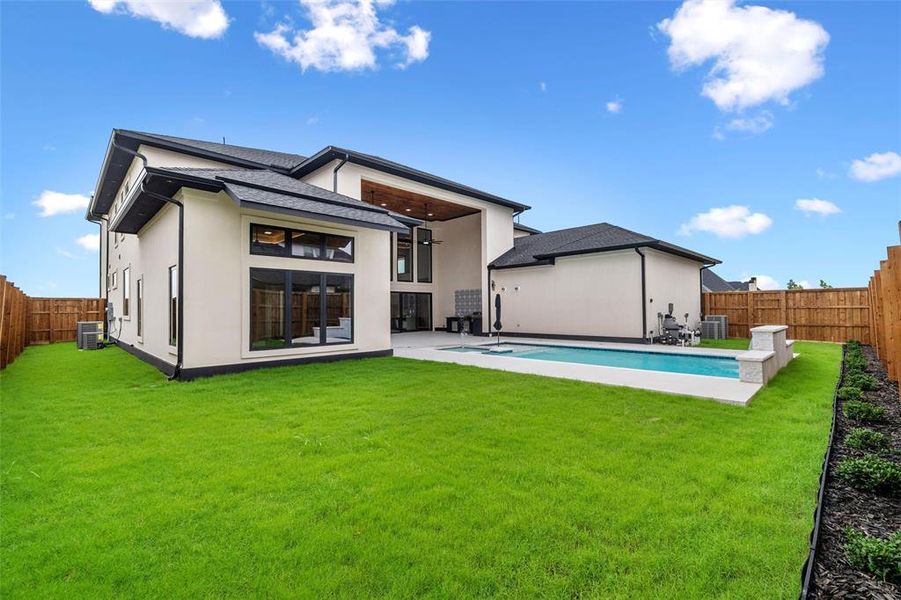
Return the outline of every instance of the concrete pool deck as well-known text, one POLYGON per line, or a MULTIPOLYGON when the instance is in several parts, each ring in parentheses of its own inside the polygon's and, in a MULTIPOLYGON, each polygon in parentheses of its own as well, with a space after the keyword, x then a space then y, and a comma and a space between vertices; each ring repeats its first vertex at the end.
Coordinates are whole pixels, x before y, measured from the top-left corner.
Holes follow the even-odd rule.
MULTIPOLYGON (((712 399, 720 402, 745 406, 763 385, 743 382, 736 379, 648 370, 539 360, 512 356, 449 352, 441 349, 460 346, 460 334, 438 332, 416 332, 392 335, 392 342, 395 356, 418 360, 426 360, 568 379, 712 399)), ((687 348, 670 346, 511 337, 502 337, 502 342, 525 344, 642 351, 663 353, 690 354, 701 356, 734 357, 744 351, 708 348, 687 348)), ((466 346, 487 345, 491 343, 488 338, 466 336, 466 346)))

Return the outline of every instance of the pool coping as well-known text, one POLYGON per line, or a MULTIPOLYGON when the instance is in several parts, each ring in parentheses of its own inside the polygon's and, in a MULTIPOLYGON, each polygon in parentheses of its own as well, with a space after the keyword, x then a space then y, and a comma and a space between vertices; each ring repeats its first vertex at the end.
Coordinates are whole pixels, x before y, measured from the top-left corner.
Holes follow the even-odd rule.
MULTIPOLYGON (((421 347, 394 348, 395 356, 417 360, 426 360, 588 382, 642 389, 676 395, 682 395, 714 400, 733 405, 746 406, 764 385, 744 382, 730 378, 617 367, 550 361, 511 356, 461 352, 449 352, 443 349, 460 346, 448 339, 446 343, 421 347)), ((640 344, 560 340, 550 343, 546 340, 518 337, 509 343, 533 346, 558 346, 680 354, 717 357, 734 357, 746 351, 736 350, 672 346, 652 346, 640 344)), ((470 339, 466 346, 489 346, 491 342, 470 339)))

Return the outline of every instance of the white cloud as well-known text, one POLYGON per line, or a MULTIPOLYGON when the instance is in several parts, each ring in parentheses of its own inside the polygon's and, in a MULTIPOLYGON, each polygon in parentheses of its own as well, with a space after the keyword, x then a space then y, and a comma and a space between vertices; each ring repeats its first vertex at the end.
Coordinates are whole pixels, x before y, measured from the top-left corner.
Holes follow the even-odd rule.
POLYGON ((672 68, 683 70, 713 61, 701 93, 709 98, 723 111, 740 110, 770 101, 789 104, 789 94, 811 83, 823 75, 823 52, 829 41, 829 34, 816 22, 799 18, 792 12, 751 5, 735 6, 735 0, 686 0, 672 17, 657 24, 658 29, 670 38, 668 54, 672 68))
POLYGON ((74 242, 86 250, 94 252, 99 251, 100 243, 100 235, 96 233, 91 234, 86 234, 77 238, 74 242))
POLYGON ((623 107, 623 100, 617 98, 607 102, 605 106, 608 112, 614 114, 618 114, 622 111, 623 107))
POLYGON ((727 130, 751 134, 759 134, 765 132, 773 126, 773 116, 771 112, 767 111, 762 111, 757 114, 752 116, 744 116, 735 118, 729 121, 725 126, 727 130))
POLYGON ((851 165, 850 175, 854 178, 863 181, 872 182, 891 177, 901 175, 901 155, 895 152, 886 152, 884 153, 874 153, 863 159, 854 160, 851 165))
POLYGON ((206 39, 219 38, 225 33, 229 24, 228 16, 218 0, 89 0, 90 5, 96 10, 102 13, 128 14, 134 17, 148 19, 158 22, 165 28, 177 31, 190 37, 206 39))
POLYGON ((82 194, 66 194, 49 190, 45 190, 41 194, 32 204, 42 209, 38 216, 47 217, 59 214, 70 213, 86 209, 89 203, 89 197, 82 194))
POLYGON ((829 171, 823 168, 817 168, 816 171, 817 178, 829 180, 837 178, 836 174, 829 171))
POLYGON ((797 282, 803 289, 811 289, 812 286, 808 280, 801 280, 797 282))
MULTIPOLYGON (((767 275, 755 275, 758 289, 763 290, 776 290, 782 287, 778 281, 772 277, 767 275)), ((751 278, 747 278, 742 281, 747 281, 751 278)))
POLYGON ((542 81, 540 82, 539 83, 539 87, 540 91, 544 93, 545 92, 547 91, 547 87, 546 82, 542 81))
POLYGON ((797 199, 795 202, 795 209, 800 210, 808 216, 816 214, 824 217, 833 214, 837 214, 842 212, 838 206, 832 202, 815 198, 811 199, 797 199))
POLYGON ((415 25, 409 28, 405 36, 380 20, 376 10, 391 5, 394 0, 298 0, 312 25, 312 29, 296 29, 286 23, 279 24, 269 33, 256 32, 254 36, 258 43, 289 61, 299 64, 303 72, 310 68, 322 71, 351 71, 377 68, 378 63, 377 50, 385 50, 395 56, 395 67, 403 69, 416 62, 424 61, 428 56, 431 33, 415 25))
POLYGON ((721 238, 732 239, 742 238, 746 235, 762 233, 772 225, 772 219, 764 213, 752 213, 748 206, 732 205, 731 206, 711 209, 707 212, 697 214, 691 218, 689 222, 682 225, 680 229, 680 234, 689 235, 695 231, 701 231, 711 233, 721 238))
POLYGON ((69 251, 59 247, 56 247, 56 253, 64 257, 71 259, 79 259, 82 258, 69 251))

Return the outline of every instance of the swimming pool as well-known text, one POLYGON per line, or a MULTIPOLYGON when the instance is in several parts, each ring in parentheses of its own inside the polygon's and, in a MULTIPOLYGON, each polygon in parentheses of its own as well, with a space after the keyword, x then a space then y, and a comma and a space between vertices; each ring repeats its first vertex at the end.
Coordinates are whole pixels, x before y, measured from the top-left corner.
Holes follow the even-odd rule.
MULTIPOLYGON (((739 379, 739 363, 734 357, 725 357, 675 353, 564 346, 505 343, 501 345, 511 351, 496 355, 539 360, 669 372, 719 377, 739 379)), ((444 348, 445 351, 488 354, 490 345, 444 348)))

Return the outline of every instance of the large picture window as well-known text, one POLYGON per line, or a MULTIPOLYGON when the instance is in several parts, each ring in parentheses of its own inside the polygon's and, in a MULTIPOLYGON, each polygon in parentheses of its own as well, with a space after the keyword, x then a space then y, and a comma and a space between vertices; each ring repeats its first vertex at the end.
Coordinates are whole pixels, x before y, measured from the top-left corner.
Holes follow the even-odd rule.
POLYGON ((354 262, 354 241, 352 237, 325 233, 290 229, 265 225, 252 224, 250 232, 250 253, 271 256, 277 256, 350 263, 354 262))
POLYGON ((353 275, 341 274, 254 268, 250 270, 250 350, 261 350, 334 344, 353 343, 353 275))

